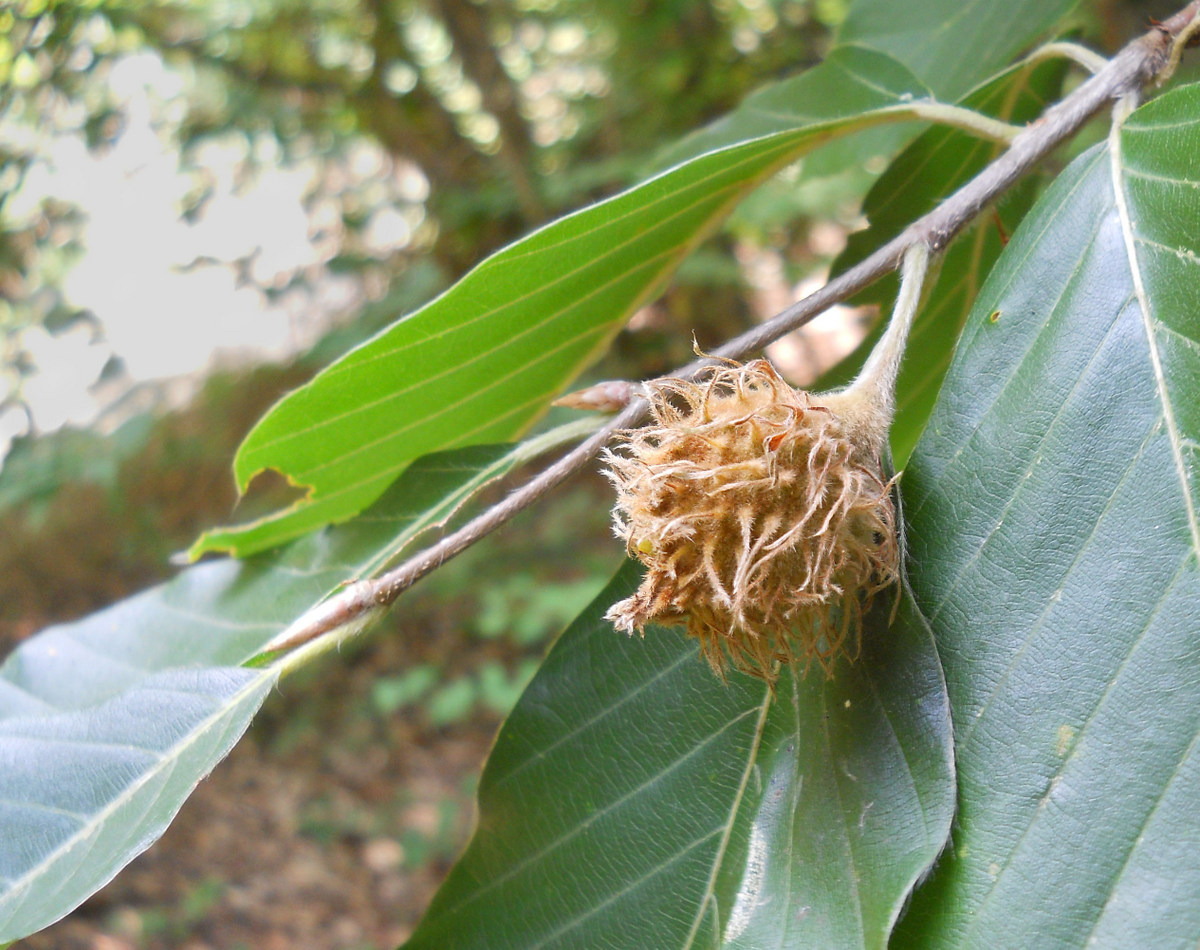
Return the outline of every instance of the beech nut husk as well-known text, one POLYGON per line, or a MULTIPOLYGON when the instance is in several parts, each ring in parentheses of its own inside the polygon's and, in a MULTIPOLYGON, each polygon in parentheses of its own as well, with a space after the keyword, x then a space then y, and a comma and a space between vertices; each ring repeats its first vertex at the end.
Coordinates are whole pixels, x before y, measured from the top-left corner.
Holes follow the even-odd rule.
POLYGON ((697 382, 666 378, 647 385, 652 423, 623 433, 616 447, 606 453, 607 474, 617 491, 613 523, 629 554, 645 564, 645 575, 635 595, 616 603, 605 616, 621 631, 642 633, 647 624, 684 625, 715 672, 723 677, 729 666, 774 683, 778 664, 818 662, 828 670, 839 655, 858 653, 862 617, 876 595, 897 582, 900 566, 891 484, 882 472, 880 434, 855 422, 864 414, 836 393, 824 398, 790 387, 766 360, 712 367, 697 382))

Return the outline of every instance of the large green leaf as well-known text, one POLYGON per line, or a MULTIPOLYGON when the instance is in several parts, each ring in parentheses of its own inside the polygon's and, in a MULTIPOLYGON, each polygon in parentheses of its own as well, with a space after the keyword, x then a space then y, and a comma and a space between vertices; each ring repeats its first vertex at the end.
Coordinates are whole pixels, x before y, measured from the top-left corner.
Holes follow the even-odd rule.
MULTIPOLYGON (((897 384, 897 414, 890 437, 895 466, 902 469, 930 414, 960 332, 981 285, 1003 248, 1001 228, 1011 233, 1032 204, 1035 190, 1027 184, 1008 193, 995 211, 1000 221, 988 216, 958 238, 946 253, 915 321, 897 384)), ((846 248, 832 266, 837 274, 861 261, 973 177, 1000 154, 1000 146, 948 127, 936 126, 925 132, 897 157, 872 188, 862 205, 870 227, 852 234, 846 248)), ((1006 121, 1022 123, 1035 119, 1060 88, 1066 63, 1062 60, 1014 65, 967 95, 961 105, 1006 121)), ((880 320, 872 334, 820 384, 822 389, 847 383, 864 361, 881 335, 887 320, 880 320)), ((885 314, 892 308, 898 284, 893 275, 873 285, 854 299, 856 303, 877 303, 885 314)))
POLYGON ((954 100, 988 76, 1002 68, 1032 43, 1050 31, 1078 6, 1078 0, 934 0, 909 0, 902 4, 891 0, 855 0, 838 32, 839 43, 855 43, 883 51, 908 67, 940 97, 954 100))
POLYGON ((831 679, 819 670, 781 676, 774 701, 762 682, 736 673, 723 685, 700 659, 696 645, 675 630, 649 628, 644 639, 626 639, 601 618, 606 608, 637 586, 638 570, 630 563, 559 640, 500 733, 481 780, 478 830, 409 943, 407 949, 622 947, 836 948, 883 947, 906 894, 944 844, 952 813, 954 786, 946 697, 933 641, 919 616, 906 602, 889 630, 887 609, 873 612, 858 663, 839 662, 831 679))
POLYGON ((583 420, 519 447, 479 446, 428 457, 415 463, 361 520, 298 540, 278 557, 207 563, 185 570, 174 580, 81 621, 49 629, 23 643, 0 668, 0 941, 26 936, 67 913, 161 835, 197 782, 227 754, 284 668, 319 652, 317 647, 254 670, 241 667, 292 620, 350 578, 369 576, 420 532, 444 521, 481 487, 536 453, 595 425, 583 420))
POLYGON ((938 406, 906 472, 914 590, 937 635, 950 687, 960 782, 960 810, 950 848, 931 880, 918 890, 898 947, 1194 948, 1200 935, 1200 657, 1200 228, 1200 85, 1172 91, 1136 112, 1118 133, 1074 162, 1030 214, 998 263, 970 319, 938 406))
POLYGON ((306 499, 286 511, 250 525, 207 533, 193 548, 193 554, 216 549, 245 554, 271 547, 329 522, 347 519, 375 500, 413 459, 434 450, 510 438, 524 430, 580 369, 592 360, 635 309, 653 296, 687 253, 716 227, 749 190, 797 157, 838 136, 912 116, 913 100, 927 95, 922 86, 880 54, 859 50, 841 59, 848 78, 861 71, 860 93, 800 127, 704 155, 609 200, 547 226, 488 259, 444 295, 356 349, 276 405, 243 442, 234 465, 242 489, 256 473, 272 467, 310 490, 306 499))

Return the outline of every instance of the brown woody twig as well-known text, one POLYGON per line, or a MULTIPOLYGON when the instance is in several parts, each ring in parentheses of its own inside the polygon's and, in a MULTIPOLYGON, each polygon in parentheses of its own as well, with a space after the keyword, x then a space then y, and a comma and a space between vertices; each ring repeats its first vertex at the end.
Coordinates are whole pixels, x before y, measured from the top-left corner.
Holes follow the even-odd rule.
MULTIPOLYGON (((908 247, 924 243, 934 254, 942 250, 970 221, 1049 153, 1110 102, 1139 93, 1145 84, 1172 72, 1182 46, 1194 39, 1200 14, 1200 0, 1194 1, 1123 48, 1099 71, 1015 137, 1007 151, 945 201, 859 263, 761 325, 733 339, 709 354, 713 357, 739 358, 802 326, 829 307, 849 297, 898 267, 908 247)), ((626 407, 601 429, 491 508, 425 550, 378 578, 355 581, 299 618, 267 645, 263 652, 287 649, 343 627, 389 605, 415 582, 528 507, 589 462, 616 432, 639 424, 648 407, 645 400, 635 395, 626 407)), ((681 369, 675 376, 690 377, 712 361, 704 358, 681 369)))

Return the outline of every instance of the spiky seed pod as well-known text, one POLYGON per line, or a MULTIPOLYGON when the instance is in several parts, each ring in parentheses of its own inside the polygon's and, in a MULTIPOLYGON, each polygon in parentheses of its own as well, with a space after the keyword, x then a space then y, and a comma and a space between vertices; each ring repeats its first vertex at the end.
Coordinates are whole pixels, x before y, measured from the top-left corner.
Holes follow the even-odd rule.
POLYGON ((722 676, 728 665, 771 681, 775 662, 818 661, 827 668, 840 653, 856 653, 861 618, 875 594, 897 581, 899 569, 894 507, 881 469, 878 425, 860 426, 853 402, 841 418, 837 396, 817 404, 808 393, 791 388, 766 360, 712 368, 698 383, 666 378, 648 386, 653 424, 623 433, 623 444, 606 454, 608 474, 617 491, 614 519, 616 533, 647 570, 636 594, 612 606, 607 616, 619 630, 641 632, 646 624, 684 624, 715 671, 722 676))

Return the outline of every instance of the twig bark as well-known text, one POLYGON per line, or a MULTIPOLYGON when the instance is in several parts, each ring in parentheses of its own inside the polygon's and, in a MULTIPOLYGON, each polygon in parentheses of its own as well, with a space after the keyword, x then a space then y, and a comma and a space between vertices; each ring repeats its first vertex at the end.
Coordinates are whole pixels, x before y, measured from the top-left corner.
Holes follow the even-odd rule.
MULTIPOLYGON (((923 243, 933 254, 942 250, 979 213, 1109 102, 1139 93, 1143 86, 1177 61, 1180 46, 1194 35, 1194 22, 1200 19, 1200 0, 1196 0, 1125 47, 1098 72, 1015 137, 1007 151, 944 202, 858 264, 770 320, 717 348, 711 357, 739 358, 759 349, 810 321, 830 306, 844 300, 898 267, 908 248, 923 243)), ((357 581, 304 615, 267 645, 268 651, 285 649, 346 625, 388 605, 423 576, 478 541, 543 496, 589 462, 617 431, 637 425, 647 410, 647 401, 637 396, 614 419, 510 495, 428 549, 376 579, 357 581)), ((681 369, 676 376, 690 377, 712 361, 703 358, 681 369)))

